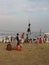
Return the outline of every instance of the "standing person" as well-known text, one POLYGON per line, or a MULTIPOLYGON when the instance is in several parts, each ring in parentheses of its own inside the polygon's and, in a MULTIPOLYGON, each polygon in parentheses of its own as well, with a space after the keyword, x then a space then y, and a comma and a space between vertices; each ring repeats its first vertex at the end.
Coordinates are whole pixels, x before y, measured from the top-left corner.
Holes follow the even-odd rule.
POLYGON ((45 43, 47 39, 47 35, 45 33, 44 37, 44 41, 45 43))
POLYGON ((17 46, 20 44, 19 35, 17 32, 17 38, 16 36, 17 42, 17 46))
POLYGON ((24 33, 22 33, 21 38, 21 42, 24 43, 24 33))
POLYGON ((39 41, 40 44, 42 44, 42 38, 40 38, 39 41))
POLYGON ((26 37, 25 42, 28 43, 28 34, 26 34, 26 37))
POLYGON ((28 34, 31 33, 30 26, 32 24, 29 23, 28 25, 28 29, 27 30, 28 34))
POLYGON ((26 39, 28 44, 28 34, 26 34, 26 39))
POLYGON ((31 25, 29 21, 27 32, 29 40, 30 39, 31 33, 30 25, 31 25))
POLYGON ((12 41, 12 35, 11 37, 11 43, 12 41))

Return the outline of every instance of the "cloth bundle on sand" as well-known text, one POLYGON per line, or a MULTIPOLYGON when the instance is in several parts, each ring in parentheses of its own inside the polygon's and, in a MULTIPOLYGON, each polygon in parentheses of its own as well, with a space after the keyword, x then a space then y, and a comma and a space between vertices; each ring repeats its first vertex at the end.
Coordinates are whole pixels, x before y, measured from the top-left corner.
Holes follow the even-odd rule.
POLYGON ((12 48, 12 45, 10 44, 8 44, 6 50, 11 51, 12 50, 16 50, 21 51, 22 50, 22 46, 20 45, 16 46, 12 48))
POLYGON ((17 48, 18 51, 21 51, 22 50, 22 46, 20 45, 18 45, 17 48))
POLYGON ((20 45, 16 46, 11 49, 14 50, 21 51, 22 50, 22 46, 20 45))
POLYGON ((11 51, 12 49, 12 48, 11 44, 8 44, 6 50, 7 50, 11 51))

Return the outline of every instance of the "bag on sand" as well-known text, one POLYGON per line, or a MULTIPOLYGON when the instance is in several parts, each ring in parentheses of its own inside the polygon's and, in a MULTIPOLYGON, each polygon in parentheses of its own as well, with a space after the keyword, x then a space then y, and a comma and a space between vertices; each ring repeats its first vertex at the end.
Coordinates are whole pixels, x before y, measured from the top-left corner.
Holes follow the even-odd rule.
POLYGON ((22 49, 21 45, 18 45, 17 48, 18 51, 21 51, 22 49))
POLYGON ((12 48, 11 44, 8 44, 6 50, 10 50, 8 51, 12 50, 12 48))

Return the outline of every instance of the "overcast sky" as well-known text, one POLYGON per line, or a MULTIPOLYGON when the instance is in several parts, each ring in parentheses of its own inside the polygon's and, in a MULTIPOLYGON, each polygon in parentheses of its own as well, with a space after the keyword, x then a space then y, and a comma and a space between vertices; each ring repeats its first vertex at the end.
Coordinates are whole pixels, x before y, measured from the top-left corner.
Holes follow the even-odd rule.
POLYGON ((26 32, 28 26, 27 25, 29 20, 30 20, 31 26, 32 33, 33 32, 38 32, 41 28, 43 32, 49 32, 49 0, 0 0, 0 33, 2 31, 6 31, 4 32, 8 31, 9 33, 9 31, 14 32, 26 32))

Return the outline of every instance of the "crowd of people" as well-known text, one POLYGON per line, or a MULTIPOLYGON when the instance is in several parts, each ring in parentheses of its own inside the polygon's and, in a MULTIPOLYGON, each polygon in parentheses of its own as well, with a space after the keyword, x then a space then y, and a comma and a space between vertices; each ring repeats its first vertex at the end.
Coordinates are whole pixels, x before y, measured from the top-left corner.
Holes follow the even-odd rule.
MULTIPOLYGON (((25 34, 23 32, 20 39, 16 40, 20 43, 38 43, 43 44, 41 43, 46 43, 47 39, 48 39, 47 35, 44 35, 43 39, 40 35, 40 37, 36 36, 34 37, 36 38, 29 38, 29 34, 25 34), (25 35, 26 35, 26 36, 25 37, 25 35)), ((19 34, 18 37, 19 38, 19 34)), ((31 34, 30 33, 30 35, 31 35, 31 34)))
POLYGON ((36 38, 29 38, 29 35, 31 35, 30 24, 31 26, 30 22, 28 25, 27 34, 24 33, 24 32, 20 35, 18 32, 17 35, 14 37, 10 37, 5 39, 7 40, 7 39, 9 40, 5 42, 8 43, 6 50, 7 49, 11 49, 9 50, 14 49, 21 50, 22 49, 22 45, 20 44, 27 43, 37 43, 35 44, 40 43, 38 44, 46 43, 47 39, 48 39, 47 35, 44 35, 43 39, 40 35, 40 37, 36 36, 34 37, 36 38), (16 47, 12 48, 11 44, 10 43, 14 41, 16 41, 16 47))
MULTIPOLYGON (((48 39, 47 35, 44 35, 43 39, 40 35, 40 37, 36 36, 33 38, 29 38, 29 34, 25 34, 24 32, 20 35, 18 32, 15 37, 11 37, 7 38, 6 36, 6 40, 7 40, 9 41, 5 42, 7 45, 7 50, 9 47, 10 51, 12 46, 11 45, 12 42, 16 43, 16 47, 12 49, 20 49, 20 46, 22 48, 21 44, 28 44, 26 43, 31 44, 35 44, 33 43, 37 44, 41 44, 46 43, 47 39, 48 39), (9 40, 9 38, 10 38, 10 39, 9 40)), ((31 34, 30 33, 30 35, 31 35, 31 34)))

